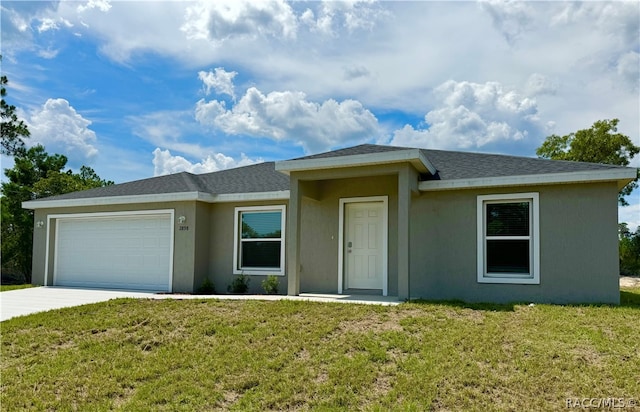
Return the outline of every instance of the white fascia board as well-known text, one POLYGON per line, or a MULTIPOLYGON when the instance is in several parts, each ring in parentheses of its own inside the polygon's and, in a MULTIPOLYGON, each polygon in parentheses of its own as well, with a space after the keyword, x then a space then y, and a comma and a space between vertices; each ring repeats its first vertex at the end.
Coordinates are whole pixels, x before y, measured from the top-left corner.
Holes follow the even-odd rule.
POLYGON ((181 193, 151 194, 143 195, 113 196, 89 198, 49 200, 28 201, 22 203, 22 207, 26 209, 60 208, 65 207, 90 206, 113 205, 164 202, 187 201, 200 200, 206 201, 206 198, 212 196, 207 194, 199 192, 183 192, 181 193))
POLYGON ((368 154, 364 154, 311 159, 304 159, 280 161, 275 163, 275 170, 288 174, 293 171, 302 171, 322 169, 329 169, 346 167, 367 166, 381 164, 387 164, 405 162, 409 162, 419 171, 423 173, 428 172, 432 174, 436 174, 436 169, 428 160, 419 149, 411 149, 368 154))
POLYGON ((224 194, 212 195, 212 199, 209 203, 237 202, 255 201, 268 200, 288 200, 290 196, 290 190, 286 190, 284 191, 263 192, 245 193, 240 193, 224 194))
POLYGON ((420 191, 435 191, 493 187, 522 186, 557 184, 588 183, 594 182, 617 181, 620 189, 637 177, 635 169, 628 168, 626 169, 616 169, 546 174, 495 177, 464 179, 460 179, 439 181, 424 181, 419 183, 418 187, 420 191))
POLYGON ((26 209, 40 209, 113 205, 154 203, 161 202, 200 201, 209 203, 243 201, 251 201, 264 200, 285 199, 289 199, 289 191, 226 194, 216 195, 196 191, 192 192, 140 195, 102 197, 75 199, 45 200, 23 202, 22 207, 26 209))
MULTIPOLYGON (((435 175, 437 173, 437 169, 435 167, 427 158, 421 150, 416 149, 415 151, 416 151, 418 155, 418 159, 424 166, 431 175, 435 175)), ((416 167, 416 169, 421 170, 416 167)))

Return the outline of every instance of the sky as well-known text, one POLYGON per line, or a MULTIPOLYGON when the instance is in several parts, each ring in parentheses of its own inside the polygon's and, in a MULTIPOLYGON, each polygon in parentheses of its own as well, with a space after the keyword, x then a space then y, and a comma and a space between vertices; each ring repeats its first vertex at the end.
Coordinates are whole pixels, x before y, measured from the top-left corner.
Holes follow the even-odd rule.
MULTIPOLYGON (((349 1, 113 1, 103 0, 48 2, 1 1, 2 74, 9 76, 8 102, 17 106, 32 135, 27 144, 43 144, 49 153, 64 153, 75 171, 83 164, 92 167, 101 177, 118 183, 181 171, 203 173, 265 161, 280 160, 366 143, 504 154, 535 157, 535 150, 549 134, 563 135, 590 127, 597 120, 619 118, 618 130, 640 145, 640 2, 487 1, 349 1)), ((628 199, 632 206, 619 208, 619 220, 634 228, 640 224, 640 192, 628 199)), ((2 157, 2 168, 12 167, 12 158, 2 157)), ((631 164, 640 166, 640 155, 631 164)))

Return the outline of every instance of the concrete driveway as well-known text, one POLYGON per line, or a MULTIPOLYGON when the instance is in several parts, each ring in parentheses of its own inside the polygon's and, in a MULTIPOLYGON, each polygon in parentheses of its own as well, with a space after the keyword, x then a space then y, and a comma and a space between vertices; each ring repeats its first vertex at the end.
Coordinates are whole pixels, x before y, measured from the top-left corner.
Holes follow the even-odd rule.
POLYGON ((19 316, 56 309, 106 301, 112 299, 129 297, 134 298, 149 298, 155 296, 154 292, 141 292, 87 289, 56 287, 37 287, 3 292, 0 293, 0 321, 4 321, 19 316))
POLYGON ((395 296, 381 297, 383 296, 320 294, 304 293, 299 296, 265 295, 206 295, 160 294, 154 292, 115 290, 105 290, 46 286, 8 291, 0 293, 0 322, 16 317, 61 308, 101 302, 119 298, 175 299, 199 299, 210 298, 226 300, 279 300, 284 299, 323 302, 331 302, 388 305, 397 305, 401 303, 395 296))

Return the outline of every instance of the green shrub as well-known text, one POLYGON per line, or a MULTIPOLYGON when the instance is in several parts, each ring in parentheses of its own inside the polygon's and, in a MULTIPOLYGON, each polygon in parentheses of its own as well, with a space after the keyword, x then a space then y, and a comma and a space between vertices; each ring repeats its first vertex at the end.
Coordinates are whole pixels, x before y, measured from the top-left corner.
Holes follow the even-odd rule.
POLYGON ((277 276, 275 275, 269 275, 266 279, 262 281, 262 285, 263 289, 266 294, 277 294, 278 292, 279 284, 279 280, 277 276))
POLYGON ((248 291, 250 278, 247 275, 241 274, 234 279, 227 289, 231 293, 245 293, 248 291))
POLYGON ((210 278, 205 278, 205 279, 202 284, 197 290, 198 295, 199 294, 208 295, 216 294, 216 292, 215 285, 208 279, 210 278))

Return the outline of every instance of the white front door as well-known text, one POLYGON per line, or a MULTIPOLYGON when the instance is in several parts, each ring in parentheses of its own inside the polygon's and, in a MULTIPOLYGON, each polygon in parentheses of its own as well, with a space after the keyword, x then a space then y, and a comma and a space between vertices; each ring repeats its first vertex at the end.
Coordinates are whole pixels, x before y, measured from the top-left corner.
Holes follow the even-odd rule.
POLYGON ((364 203, 345 203, 344 254, 345 276, 345 289, 383 289, 383 254, 385 254, 383 237, 384 233, 384 202, 368 202, 364 203))

